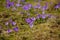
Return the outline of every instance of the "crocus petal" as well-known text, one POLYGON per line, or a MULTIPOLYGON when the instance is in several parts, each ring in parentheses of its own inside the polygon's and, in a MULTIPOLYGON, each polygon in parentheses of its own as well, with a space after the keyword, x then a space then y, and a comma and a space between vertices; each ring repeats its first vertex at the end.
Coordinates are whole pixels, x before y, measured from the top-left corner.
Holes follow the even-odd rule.
POLYGON ((12 22, 12 25, 16 25, 16 22, 12 22))
POLYGON ((25 10, 29 10, 29 7, 27 6, 23 6, 24 11, 25 10))

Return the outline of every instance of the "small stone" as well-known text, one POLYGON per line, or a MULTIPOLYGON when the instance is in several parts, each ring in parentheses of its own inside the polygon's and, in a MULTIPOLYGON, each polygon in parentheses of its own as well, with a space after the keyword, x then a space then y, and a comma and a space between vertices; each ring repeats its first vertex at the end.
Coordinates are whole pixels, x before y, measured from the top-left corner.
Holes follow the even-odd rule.
POLYGON ((23 2, 25 2, 25 0, 20 0, 23 2))
POLYGON ((16 9, 16 7, 14 7, 13 6, 12 11, 15 11, 16 9))
POLYGON ((8 25, 9 23, 10 22, 5 22, 5 25, 8 25))

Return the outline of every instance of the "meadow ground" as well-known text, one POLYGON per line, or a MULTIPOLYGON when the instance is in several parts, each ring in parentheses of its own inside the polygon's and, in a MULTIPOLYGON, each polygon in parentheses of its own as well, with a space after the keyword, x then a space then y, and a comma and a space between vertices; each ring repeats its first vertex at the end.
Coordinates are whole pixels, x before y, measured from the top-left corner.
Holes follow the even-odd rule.
POLYGON ((0 40, 60 40, 60 1, 58 0, 0 0, 0 40))

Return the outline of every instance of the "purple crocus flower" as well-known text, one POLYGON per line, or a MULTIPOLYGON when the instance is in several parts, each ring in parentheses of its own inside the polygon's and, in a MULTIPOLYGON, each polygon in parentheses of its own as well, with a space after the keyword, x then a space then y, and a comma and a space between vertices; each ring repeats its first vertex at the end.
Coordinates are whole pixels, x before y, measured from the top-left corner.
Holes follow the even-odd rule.
POLYGON ((16 28, 13 28, 13 30, 18 31, 18 27, 14 27, 16 28))
POLYGON ((43 20, 44 19, 46 18, 46 14, 42 14, 41 16, 43 20))
POLYGON ((42 7, 42 11, 44 11, 48 9, 48 2, 46 2, 46 4, 42 7))
POLYGON ((43 11, 46 10, 48 8, 47 5, 45 7, 44 5, 42 9, 43 11))
POLYGON ((32 4, 28 4, 28 7, 31 8, 32 6, 32 4))
POLYGON ((55 8, 60 8, 60 3, 56 5, 55 8))
POLYGON ((7 32, 8 33, 12 32, 12 30, 8 29, 7 32))
POLYGON ((14 5, 14 2, 11 2, 7 1, 7 6, 5 7, 9 8, 11 8, 9 7, 14 5))
POLYGON ((27 18, 26 21, 28 23, 30 23, 36 20, 35 17, 31 17, 33 18, 27 18))
POLYGON ((55 8, 59 8, 58 4, 57 6, 56 4, 55 8))
POLYGON ((45 19, 47 16, 49 18, 53 15, 49 14, 43 14, 41 15, 42 19, 45 19))
POLYGON ((31 23, 29 22, 33 21, 29 18, 27 18, 26 21, 27 23, 31 23))
POLYGON ((10 8, 11 4, 9 3, 5 6, 8 8, 10 8))
POLYGON ((10 0, 6 0, 7 4, 7 7, 11 6, 10 5, 10 0))
POLYGON ((16 25, 16 22, 12 22, 12 25, 16 25))
POLYGON ((41 16, 39 13, 36 18, 37 19, 39 19, 41 16))
POLYGON ((30 24, 28 25, 32 28, 33 27, 33 23, 36 19, 33 17, 31 18, 26 19, 26 22, 30 24))
POLYGON ((24 5, 23 8, 24 10, 28 10, 33 6, 30 4, 26 5, 24 5))

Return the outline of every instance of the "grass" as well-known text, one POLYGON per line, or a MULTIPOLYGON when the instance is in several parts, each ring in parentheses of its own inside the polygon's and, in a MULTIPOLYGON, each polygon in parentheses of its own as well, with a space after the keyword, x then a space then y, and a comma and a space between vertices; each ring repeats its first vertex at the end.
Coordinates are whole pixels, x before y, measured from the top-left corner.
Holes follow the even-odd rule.
MULTIPOLYGON (((5 7, 6 4, 3 3, 6 3, 6 1, 2 0, 0 1, 1 4, 0 4, 0 26, 2 26, 2 28, 0 28, 0 29, 2 32, 0 33, 0 40, 60 40, 60 9, 54 9, 53 6, 55 4, 56 1, 55 0, 52 0, 52 2, 55 2, 52 5, 49 5, 49 9, 45 11, 46 12, 46 14, 50 14, 53 15, 51 18, 49 18, 47 20, 39 19, 34 22, 34 26, 31 29, 28 23, 27 24, 25 20, 26 18, 35 17, 37 16, 37 14, 34 14, 34 12, 37 12, 38 14, 41 14, 42 12, 40 9, 36 9, 36 10, 32 8, 30 11, 28 10, 28 11, 23 10, 22 7, 16 7, 18 9, 14 11, 12 11, 12 8, 8 9, 5 7), (4 23, 7 21, 9 21, 11 19, 17 23, 15 26, 13 26, 10 24, 7 26, 4 23), (16 32, 13 30, 14 27, 18 26, 19 29, 18 32, 16 32), (7 33, 7 31, 8 29, 11 29, 12 31, 11 33, 7 33), (26 13, 30 13, 30 16, 28 16, 26 13), (24 14, 21 14, 21 12, 24 12, 24 14), (52 6, 51 8, 50 6, 52 6), (53 17, 53 16, 55 16, 53 17), (52 8, 53 8, 53 9, 52 8)), ((38 2, 35 2, 33 0, 32 1, 30 0, 30 1, 26 0, 26 2, 28 2, 31 3, 33 5, 37 4, 38 2)), ((46 1, 41 1, 41 5, 44 5, 44 2, 46 2, 46 1)), ((48 2, 50 2, 49 0, 47 0, 48 2)), ((57 2, 58 3, 58 2, 57 2)))

